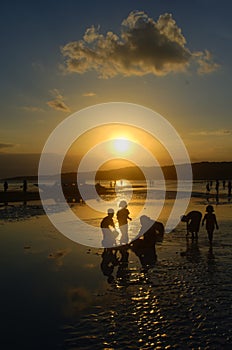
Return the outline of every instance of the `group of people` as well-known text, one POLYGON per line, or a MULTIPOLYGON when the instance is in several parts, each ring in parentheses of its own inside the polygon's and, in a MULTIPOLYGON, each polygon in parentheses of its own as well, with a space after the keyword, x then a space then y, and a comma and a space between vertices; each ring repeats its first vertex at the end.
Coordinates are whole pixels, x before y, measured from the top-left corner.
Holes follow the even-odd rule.
MULTIPOLYGON (((139 259, 143 270, 146 271, 157 262, 156 247, 156 242, 163 242, 164 230, 164 225, 160 222, 156 221, 145 215, 140 216, 140 222, 141 226, 139 232, 133 241, 129 242, 128 231, 128 221, 131 220, 130 214, 125 201, 121 201, 119 205, 119 209, 116 214, 117 219, 120 232, 116 229, 115 223, 113 218, 115 213, 113 209, 108 209, 108 214, 101 222, 101 227, 103 235, 102 245, 104 248, 102 255, 101 269, 104 275, 108 277, 108 282, 111 283, 115 282, 113 274, 115 266, 117 270, 116 276, 126 281, 125 277, 128 272, 127 266, 128 268, 129 248, 139 259)), ((200 211, 193 210, 185 215, 181 216, 181 221, 186 223, 187 232, 186 234, 187 238, 191 233, 193 239, 197 242, 200 227, 205 225, 210 245, 210 249, 212 249, 213 235, 215 228, 219 229, 216 216, 212 205, 207 205, 204 217, 200 211)))
MULTIPOLYGON (((226 185, 226 180, 223 180, 222 183, 223 190, 225 190, 227 187, 228 193, 228 199, 230 202, 232 191, 232 183, 229 179, 226 185)), ((207 201, 209 201, 210 194, 211 190, 213 187, 213 181, 211 180, 212 181, 207 181, 206 186, 206 193, 207 201)), ((220 182, 217 178, 215 181, 215 188, 216 198, 217 204, 219 201, 219 196, 220 182)))
MULTIPOLYGON (((23 184, 19 187, 23 189, 23 192, 27 192, 28 184, 26 179, 24 179, 23 182, 23 184)), ((7 192, 9 187, 8 181, 4 181, 3 186, 4 192, 7 192)))
POLYGON ((100 225, 102 230, 103 237, 102 244, 105 247, 112 247, 117 245, 117 240, 120 234, 119 243, 120 245, 125 244, 127 244, 129 240, 128 233, 128 220, 132 220, 130 216, 129 217, 130 213, 127 207, 127 202, 123 200, 119 203, 119 209, 116 214, 119 226, 120 233, 116 230, 115 225, 113 218, 114 214, 114 209, 110 208, 108 210, 108 215, 102 220, 100 225))
POLYGON ((215 230, 216 229, 214 228, 219 229, 216 216, 214 212, 214 209, 212 205, 207 205, 206 210, 206 212, 202 220, 202 213, 199 211, 190 211, 187 215, 183 215, 181 218, 181 222, 186 222, 187 226, 187 237, 190 233, 192 236, 192 238, 198 238, 199 229, 200 229, 201 222, 203 227, 205 223, 206 230, 208 235, 209 242, 212 246, 213 238, 213 234, 215 230))

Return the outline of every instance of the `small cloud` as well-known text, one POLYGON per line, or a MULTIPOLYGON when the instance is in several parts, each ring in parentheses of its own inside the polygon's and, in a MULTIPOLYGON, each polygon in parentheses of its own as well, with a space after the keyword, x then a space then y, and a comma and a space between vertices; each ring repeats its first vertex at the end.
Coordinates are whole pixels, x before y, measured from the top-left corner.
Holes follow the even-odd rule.
POLYGON ((0 143, 0 149, 10 148, 16 146, 14 144, 8 143, 0 143))
POLYGON ((232 135, 232 130, 224 129, 218 129, 220 130, 206 131, 202 131, 192 132, 191 135, 198 136, 223 136, 232 135))
POLYGON ((100 78, 110 78, 118 75, 127 76, 143 76, 147 74, 152 74, 158 76, 164 76, 171 73, 182 72, 186 71, 194 63, 196 63, 199 74, 211 73, 219 68, 218 64, 214 62, 211 53, 207 50, 203 51, 193 52, 186 46, 187 41, 183 34, 181 29, 176 23, 171 14, 167 13, 160 15, 157 21, 150 17, 144 11, 132 11, 127 18, 122 21, 119 35, 118 35, 109 30, 105 35, 100 33, 100 26, 87 28, 82 40, 70 42, 60 49, 65 59, 66 72, 74 72, 80 74, 90 71, 96 71, 100 78))
POLYGON ((36 71, 40 71, 40 72, 44 71, 44 65, 41 63, 37 62, 33 62, 32 64, 32 68, 36 71))
POLYGON ((62 94, 60 93, 58 89, 54 89, 49 92, 54 96, 54 99, 47 102, 47 105, 53 109, 59 111, 66 112, 70 112, 70 110, 68 106, 64 103, 64 98, 62 94))
POLYGON ((31 106, 21 106, 23 107, 19 107, 23 110, 29 112, 44 112, 44 109, 40 108, 41 107, 31 106))
POLYGON ((200 75, 208 74, 217 70, 220 68, 220 65, 214 62, 213 59, 212 54, 207 50, 203 51, 205 52, 201 52, 193 54, 196 58, 196 60, 199 66, 198 70, 197 70, 200 75))
POLYGON ((92 92, 85 92, 87 93, 83 93, 82 96, 87 97, 91 97, 96 96, 96 93, 92 92))

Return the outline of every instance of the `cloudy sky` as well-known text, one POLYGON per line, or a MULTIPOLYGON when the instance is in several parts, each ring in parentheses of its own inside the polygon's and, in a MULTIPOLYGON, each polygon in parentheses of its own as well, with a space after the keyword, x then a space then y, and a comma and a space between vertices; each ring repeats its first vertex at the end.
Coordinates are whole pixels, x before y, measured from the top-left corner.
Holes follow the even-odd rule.
POLYGON ((192 161, 231 161, 232 141, 231 95, 232 75, 232 27, 231 14, 232 6, 229 1, 197 0, 193 2, 180 0, 147 0, 87 1, 81 2, 72 0, 24 1, 12 0, 1 5, 1 77, 0 81, 1 97, 0 159, 4 159, 4 167, 7 167, 6 158, 10 164, 17 154, 31 155, 40 153, 49 135, 57 125, 71 114, 86 107, 96 104, 115 101, 135 103, 150 108, 159 113, 170 122, 180 135, 186 146, 192 161))

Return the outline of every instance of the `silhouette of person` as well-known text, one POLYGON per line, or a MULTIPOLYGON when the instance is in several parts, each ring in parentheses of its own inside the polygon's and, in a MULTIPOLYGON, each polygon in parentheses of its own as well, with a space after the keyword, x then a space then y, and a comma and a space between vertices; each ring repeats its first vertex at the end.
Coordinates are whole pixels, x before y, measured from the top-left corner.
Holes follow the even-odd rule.
POLYGON ((23 186, 23 191, 26 192, 27 192, 27 181, 25 178, 23 181, 23 185, 22 188, 23 186))
POLYGON ((225 189, 226 185, 226 181, 224 179, 223 181, 223 189, 225 189))
POLYGON ((229 180, 228 183, 228 199, 230 200, 231 195, 231 191, 232 187, 231 180, 229 180))
POLYGON ((107 216, 103 218, 100 224, 100 226, 102 230, 103 238, 102 242, 102 246, 108 248, 112 247, 116 245, 116 237, 118 236, 118 232, 116 231, 115 226, 113 219, 114 213, 114 209, 110 208, 109 208, 107 212, 108 214, 107 216))
POLYGON ((211 183, 207 182, 206 187, 206 193, 207 201, 209 201, 209 197, 211 188, 210 189, 210 184, 211 183))
POLYGON ((218 204, 219 200, 219 181, 217 178, 215 187, 216 193, 216 201, 218 204))
POLYGON ((128 220, 132 220, 129 215, 130 213, 128 209, 127 208, 127 202, 124 200, 122 200, 119 204, 120 209, 117 212, 117 219, 119 224, 119 228, 121 233, 120 244, 127 244, 129 239, 128 234, 128 220))
POLYGON ((142 215, 140 218, 141 227, 136 239, 130 244, 132 250, 139 258, 141 264, 144 269, 147 269, 155 264, 157 260, 156 249, 155 244, 163 240, 164 231, 164 227, 162 223, 153 220, 146 215, 142 215))
POLYGON ((216 226, 216 229, 220 229, 219 228, 217 221, 216 216, 213 212, 214 212, 214 209, 212 205, 208 205, 206 208, 206 213, 202 221, 202 226, 204 226, 205 221, 206 223, 206 229, 208 234, 208 238, 211 245, 213 240, 213 234, 216 226))
POLYGON ((4 183, 4 192, 7 192, 8 188, 8 182, 6 180, 4 183))
POLYGON ((190 211, 187 215, 183 215, 181 218, 181 219, 182 222, 186 222, 187 226, 186 224, 187 231, 186 236, 188 236, 190 232, 192 235, 192 240, 195 236, 196 239, 198 239, 198 235, 200 227, 202 216, 201 212, 193 210, 194 211, 190 211))

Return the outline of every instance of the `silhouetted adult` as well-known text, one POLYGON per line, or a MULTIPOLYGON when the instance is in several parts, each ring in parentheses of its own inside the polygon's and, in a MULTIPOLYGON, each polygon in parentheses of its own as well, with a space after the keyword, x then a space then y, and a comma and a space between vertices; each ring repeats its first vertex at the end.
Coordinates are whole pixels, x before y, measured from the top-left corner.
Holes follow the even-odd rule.
POLYGON ((7 192, 8 188, 8 182, 6 180, 4 183, 4 192, 7 192))
POLYGON ((231 191, 232 187, 231 180, 229 180, 228 183, 228 196, 230 200, 231 195, 231 191))
POLYGON ((107 248, 114 247, 116 244, 116 238, 118 234, 118 233, 115 229, 115 225, 113 219, 114 213, 114 209, 110 208, 109 208, 107 212, 109 214, 105 217, 104 217, 100 224, 100 226, 102 230, 103 238, 102 242, 102 246, 107 248))
POLYGON ((219 200, 219 184, 220 186, 219 181, 217 178, 215 187, 216 193, 216 201, 218 204, 219 200))
POLYGON ((27 192, 28 184, 27 186, 27 181, 25 178, 23 181, 23 185, 22 188, 23 186, 23 191, 26 192, 27 192))
POLYGON ((127 208, 127 202, 124 200, 122 200, 119 204, 120 209, 117 212, 117 219, 119 224, 119 228, 121 233, 120 244, 127 244, 129 239, 128 234, 128 220, 132 220, 129 215, 131 214, 127 208))
POLYGON ((206 187, 206 193, 207 201, 209 201, 210 193, 211 187, 210 189, 210 184, 211 183, 207 182, 206 187))
POLYGON ((208 238, 211 245, 212 244, 213 238, 213 234, 216 226, 216 229, 220 229, 219 228, 217 221, 216 216, 214 213, 214 209, 212 205, 208 205, 206 208, 206 213, 202 221, 202 226, 204 226, 205 221, 206 223, 206 229, 208 234, 208 238))
POLYGON ((155 264, 157 260, 156 249, 155 244, 163 240, 164 231, 164 227, 162 223, 153 220, 146 215, 142 215, 140 218, 141 227, 136 239, 130 244, 132 251, 139 257, 142 267, 146 268, 155 264))
POLYGON ((186 222, 187 226, 186 225, 187 231, 186 236, 188 236, 190 232, 191 233, 193 238, 195 237, 197 240, 200 227, 200 223, 202 218, 202 213, 194 210, 195 211, 190 211, 187 215, 183 215, 181 218, 182 223, 183 222, 186 222))

